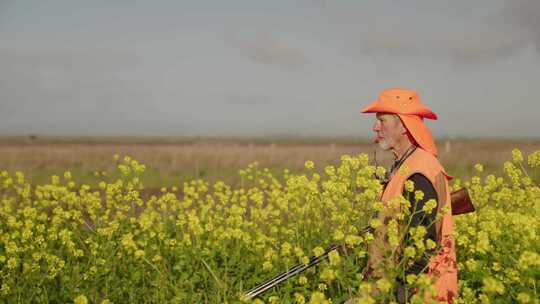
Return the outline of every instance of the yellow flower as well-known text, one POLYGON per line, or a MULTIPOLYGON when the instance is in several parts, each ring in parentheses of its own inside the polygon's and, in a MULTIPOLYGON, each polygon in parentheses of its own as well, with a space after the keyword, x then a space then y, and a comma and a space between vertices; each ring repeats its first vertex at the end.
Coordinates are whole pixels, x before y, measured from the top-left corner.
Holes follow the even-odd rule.
POLYGON ((414 284, 416 282, 417 276, 414 274, 410 274, 406 276, 406 282, 409 284, 414 284))
POLYGON ((488 294, 493 293, 504 294, 505 290, 504 284, 494 278, 490 277, 485 277, 483 280, 483 285, 482 290, 486 293, 488 294))
POLYGON ((340 230, 335 230, 334 235, 334 240, 337 240, 338 241, 343 239, 344 237, 344 233, 340 230))
POLYGON ((528 156, 528 163, 531 168, 533 168, 539 166, 540 166, 540 150, 539 150, 532 153, 528 156))
POLYGON ((314 162, 310 160, 309 160, 307 161, 306 161, 304 165, 306 169, 307 169, 311 170, 315 168, 314 162))
POLYGON ((523 271, 528 269, 531 268, 536 268, 540 267, 540 254, 530 251, 524 251, 521 255, 520 257, 517 265, 519 269, 523 271))
POLYGON ((87 304, 88 302, 88 301, 87 297, 83 295, 81 295, 77 296, 74 300, 74 304, 87 304))
POLYGON ((121 242, 123 246, 127 249, 134 249, 137 247, 133 239, 133 237, 132 233, 128 233, 123 236, 122 237, 121 242))
POLYGON ((313 249, 313 251, 314 255, 318 257, 322 255, 325 251, 322 247, 318 246, 317 247, 313 249))
POLYGON ((383 210, 384 206, 384 204, 382 202, 378 201, 374 203, 373 204, 373 208, 375 211, 379 211, 383 210))
POLYGON ((6 295, 10 293, 10 289, 11 289, 9 285, 6 283, 2 283, 0 290, 1 294, 6 295))
POLYGON ((430 214, 431 214, 433 210, 437 205, 437 201, 434 199, 429 199, 425 204, 422 209, 425 213, 430 214))
POLYGON ((482 164, 475 164, 475 167, 474 165, 475 170, 479 172, 483 172, 484 170, 484 168, 482 164))
MULTIPOLYGON (((403 176, 407 176, 407 175, 409 171, 409 169, 407 165, 402 165, 398 170, 399 173, 403 176)), ((411 192, 410 190, 409 192, 411 192)))
POLYGON ((391 289, 392 285, 386 278, 381 278, 383 279, 379 279, 376 283, 377 288, 381 291, 381 292, 386 293, 391 289))
POLYGON ((404 187, 407 192, 412 192, 414 189, 414 182, 410 180, 408 180, 404 183, 404 187))
POLYGON ((295 301, 295 303, 300 304, 305 304, 306 301, 304 296, 303 295, 299 293, 295 293, 294 295, 295 301))
POLYGON ((475 271, 473 270, 477 269, 478 265, 477 261, 473 259, 470 259, 466 261, 465 264, 469 271, 475 271))
POLYGON ((345 238, 345 244, 351 247, 353 247, 361 243, 362 242, 362 238, 360 236, 354 235, 347 235, 345 238))
POLYGON ((424 195, 423 191, 419 190, 418 190, 414 192, 414 197, 415 201, 419 201, 423 199, 424 195))
POLYGON ((317 291, 316 291, 312 293, 310 299, 309 304, 328 304, 331 303, 327 300, 325 295, 324 294, 324 293, 317 291))
POLYGON ((380 166, 377 167, 375 172, 377 176, 382 177, 386 174, 386 169, 384 167, 380 166))
POLYGON ((372 284, 371 284, 367 282, 361 282, 359 288, 362 294, 370 294, 372 291, 372 284))
POLYGON ((145 256, 145 251, 143 250, 138 249, 140 250, 136 250, 134 254, 136 258, 141 258, 145 256))
POLYGON ((271 270, 273 267, 272 263, 269 261, 265 261, 262 266, 263 270, 271 270))
POLYGON ((396 219, 391 219, 388 223, 387 228, 388 226, 388 239, 389 243, 392 247, 396 247, 398 245, 399 241, 398 228, 398 224, 396 219))
POLYGON ((341 258, 337 250, 334 250, 330 252, 329 255, 328 254, 330 264, 335 266, 336 265, 340 264, 341 260, 341 258))
POLYGON ((514 162, 522 162, 523 160, 523 156, 520 150, 518 149, 513 149, 512 152, 512 158, 514 162))
POLYGON ((517 301, 518 299, 519 303, 529 303, 531 302, 531 298, 529 294, 522 292, 520 292, 517 296, 517 301))
POLYGON ((405 257, 409 257, 410 258, 415 256, 416 255, 416 251, 414 247, 410 246, 407 246, 404 251, 404 253, 405 257))
POLYGON ((377 218, 375 218, 370 221, 370 226, 375 229, 381 226, 382 226, 382 222, 377 218))
POLYGON ((17 181, 17 183, 22 185, 23 183, 24 185, 25 179, 24 173, 20 171, 16 171, 15 174, 17 181))
POLYGON ((17 258, 13 257, 12 257, 8 259, 7 264, 8 269, 13 269, 17 267, 18 266, 18 262, 17 258))
POLYGON ((325 270, 324 268, 320 275, 321 280, 328 282, 329 282, 335 279, 336 278, 336 274, 335 274, 334 270, 326 268, 325 270))
POLYGON ((290 254, 291 250, 292 247, 290 243, 286 242, 284 242, 281 246, 281 255, 286 256, 290 254))

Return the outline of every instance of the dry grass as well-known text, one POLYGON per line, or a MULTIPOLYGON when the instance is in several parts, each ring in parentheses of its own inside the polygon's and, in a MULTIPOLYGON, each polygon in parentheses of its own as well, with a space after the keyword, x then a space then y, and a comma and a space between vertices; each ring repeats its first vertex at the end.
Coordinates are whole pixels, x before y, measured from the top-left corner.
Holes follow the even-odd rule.
MULTIPOLYGON (((36 182, 41 182, 50 174, 60 174, 67 169, 73 171, 75 176, 92 182, 93 171, 113 170, 114 166, 113 154, 130 155, 150 168, 147 174, 148 183, 156 186, 178 184, 183 180, 201 177, 213 181, 220 179, 234 184, 238 180, 237 171, 256 161, 263 167, 267 167, 277 173, 285 168, 300 170, 306 160, 313 160, 319 168, 338 162, 341 155, 350 154, 369 153, 371 159, 375 146, 364 141, 345 139, 304 139, 297 141, 290 139, 160 139, 94 139, 90 140, 72 139, 43 139, 7 138, 0 141, 0 168, 12 171, 21 170, 36 182)), ((540 148, 540 140, 519 140, 469 139, 467 140, 443 140, 438 143, 441 161, 446 167, 450 174, 460 177, 467 177, 475 163, 484 163, 488 169, 495 170, 501 166, 503 161, 509 159, 513 148, 520 148, 525 155, 540 148)), ((391 162, 390 154, 378 151, 377 156, 380 164, 387 165, 391 162)))

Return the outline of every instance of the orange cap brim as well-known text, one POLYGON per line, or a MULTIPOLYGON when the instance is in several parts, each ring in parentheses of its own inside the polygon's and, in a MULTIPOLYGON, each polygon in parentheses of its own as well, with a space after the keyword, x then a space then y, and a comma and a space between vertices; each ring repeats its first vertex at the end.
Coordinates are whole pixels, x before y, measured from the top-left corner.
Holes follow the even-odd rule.
POLYGON ((397 114, 400 118, 404 125, 420 147, 437 157, 438 152, 432 133, 426 124, 424 123, 422 118, 416 115, 401 114, 397 114))
POLYGON ((428 108, 422 105, 419 105, 407 111, 404 110, 397 105, 392 104, 387 102, 383 102, 376 100, 371 103, 362 109, 361 113, 375 113, 379 112, 388 113, 398 114, 413 115, 417 115, 423 118, 431 119, 435 120, 438 118, 436 114, 428 108))

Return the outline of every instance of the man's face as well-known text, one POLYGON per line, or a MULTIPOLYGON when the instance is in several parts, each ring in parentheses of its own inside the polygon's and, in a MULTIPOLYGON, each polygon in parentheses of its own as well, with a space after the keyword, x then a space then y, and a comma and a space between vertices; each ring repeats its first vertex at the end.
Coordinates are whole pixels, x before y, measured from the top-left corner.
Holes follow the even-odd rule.
POLYGON ((375 122, 372 129, 376 134, 375 142, 384 150, 389 150, 396 146, 396 144, 399 140, 403 133, 404 129, 401 121, 397 115, 384 113, 377 113, 375 122))

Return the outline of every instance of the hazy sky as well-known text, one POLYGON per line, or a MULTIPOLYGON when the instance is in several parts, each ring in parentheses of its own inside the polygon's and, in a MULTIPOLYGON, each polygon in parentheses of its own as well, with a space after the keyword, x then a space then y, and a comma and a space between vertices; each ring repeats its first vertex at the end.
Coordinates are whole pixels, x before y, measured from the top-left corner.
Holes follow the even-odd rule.
POLYGON ((540 136, 540 0, 418 1, 275 1, 122 1, 98 0, 86 1, 0 0, 0 134, 113 135, 349 135, 366 136, 370 134, 373 115, 360 114, 360 109, 375 98, 383 88, 401 86, 416 89, 424 102, 440 116, 439 121, 427 121, 436 136, 540 136))

